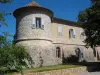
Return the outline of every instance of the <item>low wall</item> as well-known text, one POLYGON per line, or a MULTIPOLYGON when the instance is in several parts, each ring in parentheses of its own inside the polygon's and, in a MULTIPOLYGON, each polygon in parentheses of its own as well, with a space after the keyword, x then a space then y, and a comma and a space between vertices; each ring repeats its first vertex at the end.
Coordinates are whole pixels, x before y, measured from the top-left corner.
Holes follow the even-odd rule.
MULTIPOLYGON (((24 72, 24 75, 76 75, 81 72, 87 72, 87 68, 85 67, 78 67, 76 68, 63 69, 59 70, 46 71, 42 72, 31 73, 27 73, 25 74, 24 72)), ((18 75, 17 73, 16 75, 18 75)), ((19 75, 20 75, 20 74, 19 73, 19 75)))

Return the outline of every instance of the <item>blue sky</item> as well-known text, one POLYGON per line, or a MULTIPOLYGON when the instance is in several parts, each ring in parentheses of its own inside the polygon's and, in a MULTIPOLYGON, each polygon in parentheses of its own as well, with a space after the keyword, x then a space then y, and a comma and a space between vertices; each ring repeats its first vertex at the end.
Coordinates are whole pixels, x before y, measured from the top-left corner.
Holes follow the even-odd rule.
MULTIPOLYGON (((79 12, 80 11, 85 9, 89 7, 90 7, 91 3, 90 0, 35 0, 35 2, 36 2, 42 6, 51 10, 54 12, 54 16, 60 18, 69 20, 73 21, 77 21, 77 16, 79 12)), ((12 12, 16 9, 20 7, 24 6, 33 1, 34 0, 12 0, 14 1, 10 4, 9 3, 5 4, 1 4, 0 2, 0 11, 12 12)), ((7 31, 8 32, 13 35, 15 34, 16 28, 16 21, 14 17, 12 16, 14 15, 8 15, 10 16, 6 16, 6 21, 8 25, 8 27, 4 26, 0 27, 0 34, 3 34, 1 32, 7 31)), ((10 39, 12 39, 11 37, 10 39)))

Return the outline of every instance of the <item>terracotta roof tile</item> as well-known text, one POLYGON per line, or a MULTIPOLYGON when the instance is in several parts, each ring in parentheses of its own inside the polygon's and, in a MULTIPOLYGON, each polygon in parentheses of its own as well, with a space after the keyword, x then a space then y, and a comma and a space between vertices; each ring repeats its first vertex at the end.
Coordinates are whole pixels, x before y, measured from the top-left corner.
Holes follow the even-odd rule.
POLYGON ((30 3, 23 7, 42 7, 40 5, 33 1, 33 2, 30 3))
POLYGON ((42 10, 46 12, 48 14, 50 14, 48 15, 52 17, 53 16, 53 12, 50 10, 41 6, 37 3, 33 1, 33 2, 30 3, 25 6, 19 8, 14 11, 13 15, 16 17, 20 15, 20 13, 22 13, 23 11, 27 12, 25 11, 29 9, 34 10, 32 9, 42 10))

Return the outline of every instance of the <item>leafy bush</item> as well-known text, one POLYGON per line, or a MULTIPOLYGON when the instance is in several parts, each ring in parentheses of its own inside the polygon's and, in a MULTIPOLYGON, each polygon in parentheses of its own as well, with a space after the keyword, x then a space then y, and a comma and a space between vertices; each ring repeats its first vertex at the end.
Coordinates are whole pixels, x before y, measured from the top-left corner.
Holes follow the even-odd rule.
POLYGON ((30 56, 27 52, 24 47, 20 46, 16 46, 11 43, 12 42, 7 41, 5 37, 1 36, 0 40, 1 38, 0 43, 0 66, 2 67, 6 67, 10 70, 16 69, 16 70, 21 72, 23 74, 22 70, 24 66, 25 67, 29 67, 28 66, 25 60, 28 60, 30 64, 34 64, 33 63, 30 56))

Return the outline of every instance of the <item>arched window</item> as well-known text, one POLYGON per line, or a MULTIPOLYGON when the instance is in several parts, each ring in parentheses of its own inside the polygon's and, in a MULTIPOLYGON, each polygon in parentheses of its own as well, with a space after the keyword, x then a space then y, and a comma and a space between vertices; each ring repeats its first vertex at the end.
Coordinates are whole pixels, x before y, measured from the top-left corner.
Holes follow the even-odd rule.
POLYGON ((84 60, 83 48, 76 48, 75 53, 76 51, 76 55, 78 59, 79 62, 80 60, 80 62, 84 60))
POLYGON ((75 31, 72 29, 70 29, 69 32, 69 38, 75 38, 75 31))
POLYGON ((75 53, 76 51, 76 56, 79 57, 80 52, 80 48, 76 48, 75 53))
POLYGON ((57 47, 56 50, 56 57, 59 57, 57 58, 61 57, 61 52, 60 47, 57 47))

